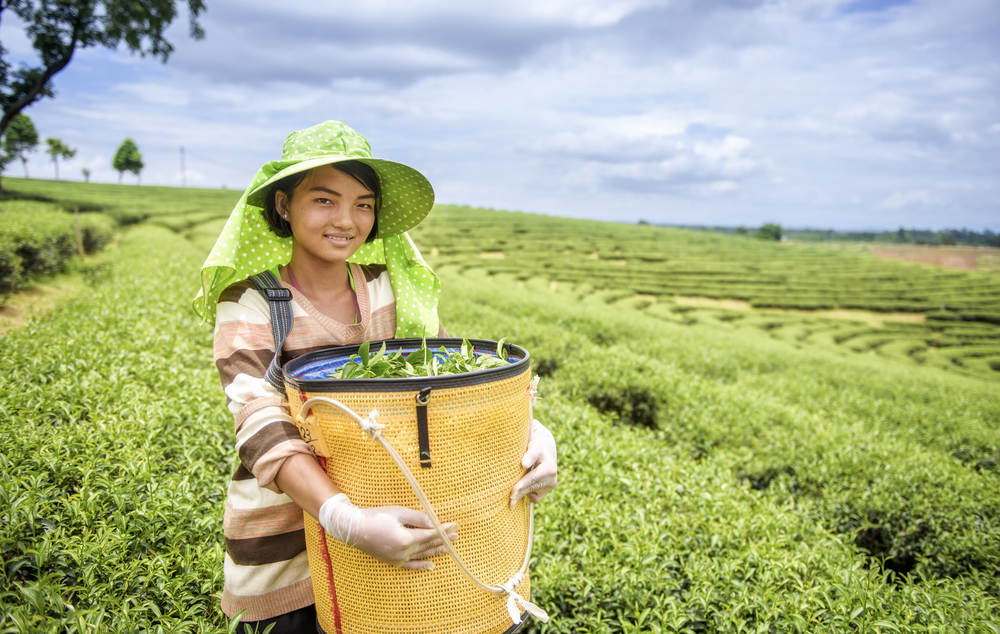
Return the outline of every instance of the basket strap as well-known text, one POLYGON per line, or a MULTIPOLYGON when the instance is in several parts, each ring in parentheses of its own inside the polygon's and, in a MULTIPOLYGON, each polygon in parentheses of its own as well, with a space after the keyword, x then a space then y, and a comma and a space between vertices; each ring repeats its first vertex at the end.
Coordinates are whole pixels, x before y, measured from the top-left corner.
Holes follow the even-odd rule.
POLYGON ((280 357, 283 346, 293 326, 292 310, 290 304, 292 297, 291 292, 282 286, 279 279, 268 270, 249 277, 263 297, 268 301, 271 327, 275 343, 275 355, 268 366, 264 378, 280 392, 284 392, 284 382, 280 362, 280 357))
POLYGON ((525 555, 520 569, 512 578, 502 585, 487 584, 480 580, 470 571, 454 548, 422 488, 405 462, 392 445, 381 433, 383 426, 374 420, 378 411, 373 411, 367 418, 363 418, 345 405, 331 398, 320 396, 315 396, 302 403, 297 419, 307 417, 314 403, 322 403, 336 407, 349 417, 374 440, 378 441, 389 454, 408 482, 447 550, 460 569, 474 584, 500 598, 507 596, 507 610, 514 624, 520 624, 521 610, 528 612, 543 622, 548 622, 549 617, 545 611, 525 599, 515 591, 522 581, 527 570, 531 555, 533 536, 533 508, 528 500, 524 501, 528 505, 528 537, 525 555))

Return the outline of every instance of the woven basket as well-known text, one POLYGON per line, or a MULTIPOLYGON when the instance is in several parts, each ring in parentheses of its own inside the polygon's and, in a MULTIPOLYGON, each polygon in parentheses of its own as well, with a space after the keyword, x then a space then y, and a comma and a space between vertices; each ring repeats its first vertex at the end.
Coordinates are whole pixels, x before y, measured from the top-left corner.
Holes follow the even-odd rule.
MULTIPOLYGON (((326 535, 317 522, 305 514, 306 539, 320 625, 328 633, 358 634, 396 632, 436 634, 443 632, 499 633, 516 631, 523 602, 514 614, 513 593, 528 601, 531 587, 526 569, 531 537, 530 505, 525 497, 511 510, 509 503, 510 487, 525 473, 519 462, 529 439, 531 419, 529 354, 521 347, 505 344, 511 365, 467 374, 409 379, 329 379, 326 375, 346 363, 359 346, 336 347, 309 354, 287 363, 283 373, 292 415, 332 480, 358 508, 397 505, 427 512, 442 523, 458 522, 460 537, 452 547, 454 553, 434 557, 434 571, 413 571, 385 564, 326 535), (361 421, 330 403, 331 399, 364 418, 377 409, 374 420, 383 426, 378 443, 358 425, 361 421), (393 447, 433 511, 428 511, 404 473, 390 455, 393 447), (476 583, 462 570, 463 565, 480 583, 476 583), (512 593, 498 592, 505 582, 512 593)), ((388 340, 387 351, 419 349, 421 340, 388 340)), ((428 348, 458 350, 462 339, 428 339, 428 348)), ((497 342, 473 340, 477 354, 495 354, 497 342)))

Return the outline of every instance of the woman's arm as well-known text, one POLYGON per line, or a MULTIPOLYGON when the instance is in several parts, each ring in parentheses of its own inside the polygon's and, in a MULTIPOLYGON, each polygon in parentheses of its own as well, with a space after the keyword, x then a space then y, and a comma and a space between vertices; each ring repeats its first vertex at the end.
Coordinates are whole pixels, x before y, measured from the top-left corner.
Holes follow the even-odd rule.
MULTIPOLYGON (((264 379, 267 365, 273 356, 274 344, 266 302, 249 283, 237 283, 222 293, 218 306, 215 336, 215 359, 235 423, 236 447, 244 472, 255 480, 257 485, 277 493, 284 493, 314 518, 324 518, 322 508, 333 499, 340 500, 326 509, 341 509, 337 515, 327 513, 324 527, 332 536, 351 537, 351 542, 340 539, 383 561, 412 568, 430 567, 430 562, 414 562, 408 565, 409 560, 435 556, 444 550, 440 540, 423 514, 405 508, 376 514, 377 520, 366 517, 372 513, 355 508, 329 479, 302 438, 290 415, 285 397, 264 379), (338 530, 338 523, 329 518, 340 518, 340 528, 361 526, 364 530, 338 530), (372 521, 345 523, 353 518, 372 521), (411 530, 404 526, 413 526, 423 530, 411 530)), ((456 525, 447 525, 446 530, 453 535, 458 531, 456 525)))

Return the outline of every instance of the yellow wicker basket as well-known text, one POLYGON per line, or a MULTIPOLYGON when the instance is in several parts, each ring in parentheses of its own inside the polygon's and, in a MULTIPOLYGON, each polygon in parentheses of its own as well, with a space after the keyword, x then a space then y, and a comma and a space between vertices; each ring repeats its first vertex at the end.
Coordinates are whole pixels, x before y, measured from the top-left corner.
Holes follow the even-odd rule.
MULTIPOLYGON (((545 614, 531 603, 527 568, 532 530, 530 503, 524 498, 511 510, 509 503, 510 487, 525 473, 519 462, 529 439, 533 395, 527 350, 505 343, 510 365, 467 374, 409 379, 331 379, 326 376, 357 353, 358 346, 337 347, 305 355, 286 364, 283 373, 292 415, 332 480, 358 508, 397 505, 424 511, 437 522, 439 535, 448 540, 439 524, 457 521, 461 538, 449 546, 450 553, 434 558, 434 571, 414 571, 388 565, 327 536, 316 521, 305 515, 306 537, 320 626, 329 634, 471 632, 476 634, 514 632, 526 610, 546 620, 545 614)), ((390 340, 388 350, 402 349, 404 354, 421 346, 421 340, 390 340)), ((459 349, 461 339, 427 339, 429 348, 459 349)), ((493 354, 497 342, 473 340, 477 354, 493 354)))

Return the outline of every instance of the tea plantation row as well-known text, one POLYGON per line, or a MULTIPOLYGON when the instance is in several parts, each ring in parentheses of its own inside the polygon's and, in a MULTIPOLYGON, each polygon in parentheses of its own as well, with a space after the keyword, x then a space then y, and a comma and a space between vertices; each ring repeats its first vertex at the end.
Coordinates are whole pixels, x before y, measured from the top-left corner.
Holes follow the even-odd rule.
POLYGON ((21 196, 55 204, 67 210, 78 208, 81 212, 102 211, 114 218, 120 225, 131 225, 151 218, 158 219, 171 218, 164 223, 174 229, 181 225, 191 226, 212 218, 227 217, 243 191, 169 187, 99 184, 4 177, 3 182, 4 189, 21 196))
POLYGON ((836 347, 848 352, 866 352, 912 364, 929 365, 980 378, 1000 379, 1000 277, 883 260, 845 250, 791 245, 677 229, 587 221, 439 205, 432 216, 412 233, 433 264, 482 269, 494 275, 508 275, 520 280, 542 278, 577 296, 609 302, 633 300, 659 318, 676 323, 748 328, 800 345, 836 347), (913 314, 913 318, 873 326, 839 319, 817 318, 817 311, 852 310, 913 314), (724 306, 695 308, 678 301, 678 296, 745 301, 747 310, 734 310, 724 306))
POLYGON ((540 604, 559 607, 559 619, 535 631, 802 631, 995 631, 1000 621, 1000 477, 1000 396, 986 384, 929 370, 892 367, 877 359, 844 359, 814 351, 795 351, 757 337, 673 326, 635 312, 555 300, 541 284, 520 288, 469 270, 464 275, 442 270, 449 299, 443 312, 450 329, 495 337, 507 334, 533 351, 535 367, 548 376, 542 384, 543 410, 561 442, 562 483, 545 510, 538 569, 540 604))
MULTIPOLYGON (((27 200, 0 200, 0 299, 38 276, 51 274, 64 269, 71 258, 78 253, 76 221, 72 215, 65 212, 62 208, 52 204, 27 200)), ((81 245, 86 253, 92 253, 100 249, 111 240, 114 234, 115 222, 103 214, 83 214, 80 218, 81 245)))

